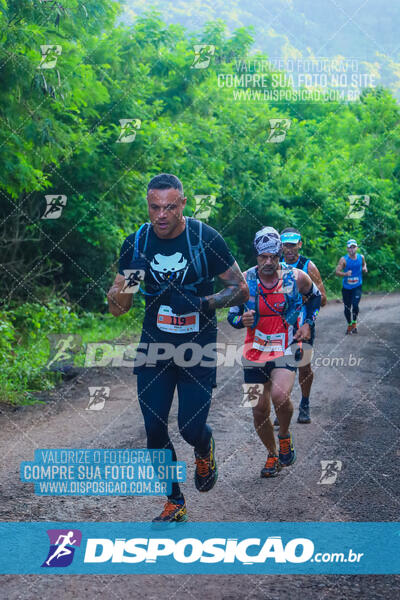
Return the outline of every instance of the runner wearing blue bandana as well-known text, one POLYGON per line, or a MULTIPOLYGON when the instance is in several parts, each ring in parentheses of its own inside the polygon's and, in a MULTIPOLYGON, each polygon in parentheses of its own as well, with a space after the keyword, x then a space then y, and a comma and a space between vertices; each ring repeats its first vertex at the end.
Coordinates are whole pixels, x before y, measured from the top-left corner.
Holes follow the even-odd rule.
POLYGON ((355 239, 350 239, 347 243, 347 254, 341 257, 336 268, 336 275, 343 278, 342 296, 344 305, 344 312, 346 320, 348 324, 346 334, 357 334, 357 319, 359 312, 359 304, 362 293, 362 289, 363 273, 367 273, 368 271, 365 259, 363 255, 357 253, 358 246, 355 239))
MULTIPOLYGON (((313 262, 308 258, 300 254, 302 246, 302 241, 300 232, 297 228, 287 227, 281 233, 281 239, 283 246, 283 265, 289 265, 295 268, 300 269, 307 273, 318 288, 321 294, 321 307, 325 305, 327 301, 326 293, 319 270, 313 262)), ((302 398, 299 406, 299 412, 297 422, 301 424, 307 424, 311 422, 310 411, 310 404, 309 399, 314 376, 310 363, 299 368, 299 382, 301 389, 302 398)), ((312 337, 307 343, 313 346, 315 335, 315 330, 313 330, 312 337)), ((305 315, 305 309, 303 309, 300 319, 300 324, 304 321, 305 315)), ((278 424, 276 419, 275 424, 278 424)))

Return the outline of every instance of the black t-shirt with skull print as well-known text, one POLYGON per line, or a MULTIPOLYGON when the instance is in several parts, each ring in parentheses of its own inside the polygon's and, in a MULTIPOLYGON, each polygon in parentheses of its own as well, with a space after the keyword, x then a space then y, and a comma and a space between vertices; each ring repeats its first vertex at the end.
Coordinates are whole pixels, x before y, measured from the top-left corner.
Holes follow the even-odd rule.
MULTIPOLYGON (((158 293, 161 283, 172 280, 172 286, 179 286, 194 283, 199 280, 191 260, 185 229, 178 237, 171 239, 162 239, 158 238, 151 227, 149 234, 145 256, 148 263, 144 284, 145 291, 150 294, 158 293)), ((204 315, 200 312, 197 331, 182 333, 175 333, 173 326, 167 325, 163 328, 162 321, 172 320, 168 315, 168 304, 170 292, 168 288, 159 295, 145 295, 146 309, 141 342, 162 342, 183 343, 190 340, 202 344, 208 343, 216 332, 216 322, 215 313, 204 315)), ((197 287, 197 296, 207 296, 214 293, 214 285, 213 278, 222 273, 232 266, 235 260, 221 235, 213 228, 203 223, 202 239, 208 266, 209 279, 200 283, 197 287)), ((126 238, 121 248, 119 264, 119 273, 124 275, 124 270, 129 269, 133 256, 134 250, 135 232, 126 238)), ((140 249, 142 250, 145 236, 140 238, 140 249)), ((185 320, 189 322, 196 317, 190 316, 185 320)))

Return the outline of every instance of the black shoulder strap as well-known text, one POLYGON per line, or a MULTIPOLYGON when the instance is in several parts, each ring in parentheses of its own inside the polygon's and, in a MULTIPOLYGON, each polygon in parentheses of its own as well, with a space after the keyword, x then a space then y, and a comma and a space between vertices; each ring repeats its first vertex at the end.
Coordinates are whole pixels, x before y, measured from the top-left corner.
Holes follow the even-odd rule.
POLYGON ((151 227, 151 223, 144 223, 138 230, 135 235, 134 248, 134 253, 133 258, 136 259, 145 255, 145 251, 146 251, 149 233, 151 227), (143 234, 145 237, 144 246, 141 252, 139 246, 141 238, 143 238, 143 234))
POLYGON ((297 265, 296 269, 302 270, 308 260, 305 256, 301 255, 300 256, 297 265))
POLYGON ((208 271, 208 265, 202 238, 203 224, 200 220, 194 219, 186 216, 187 222, 186 234, 190 257, 192 263, 196 272, 196 274, 199 280, 208 279, 209 276, 208 271))

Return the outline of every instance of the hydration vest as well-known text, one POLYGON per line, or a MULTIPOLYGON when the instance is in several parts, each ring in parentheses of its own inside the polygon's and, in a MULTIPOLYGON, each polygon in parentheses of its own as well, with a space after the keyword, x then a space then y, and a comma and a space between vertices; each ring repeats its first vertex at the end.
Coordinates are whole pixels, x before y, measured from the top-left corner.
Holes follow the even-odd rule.
MULTIPOLYGON (((285 267, 289 267, 296 268, 300 270, 302 270, 308 274, 308 269, 310 261, 311 260, 302 255, 301 254, 295 264, 290 264, 290 265, 284 261, 281 262, 281 265, 285 267)), ((306 310, 303 304, 303 307, 300 313, 300 317, 298 322, 298 326, 302 325, 304 321, 306 313, 306 310)))
POLYGON ((308 268, 310 261, 311 260, 302 255, 301 254, 295 264, 290 264, 290 265, 284 261, 280 261, 285 267, 289 267, 296 268, 300 270, 302 270, 308 274, 308 268))
MULTIPOLYGON (((197 286, 204 281, 213 282, 213 278, 209 278, 208 265, 202 238, 203 223, 196 219, 189 217, 185 217, 186 221, 186 237, 191 263, 195 270, 197 277, 195 282, 188 284, 184 284, 180 287, 197 294, 197 286)), ((147 222, 141 225, 135 236, 133 258, 133 260, 140 258, 146 258, 146 251, 148 243, 148 239, 152 224, 147 222), (145 239, 143 246, 140 250, 141 239, 145 239)), ((158 284, 159 290, 153 294, 139 288, 142 293, 146 295, 155 296, 160 295, 169 285, 168 281, 158 284)))
MULTIPOLYGON (((294 274, 293 267, 286 266, 282 268, 282 284, 281 293, 283 293, 285 298, 285 305, 282 314, 277 312, 289 325, 296 326, 303 306, 303 299, 297 287, 297 283, 294 274)), ((258 269, 256 266, 249 269, 246 273, 246 281, 248 285, 250 294, 249 299, 245 305, 248 310, 255 310, 255 315, 254 322, 251 328, 255 328, 260 318, 259 311, 258 269)))

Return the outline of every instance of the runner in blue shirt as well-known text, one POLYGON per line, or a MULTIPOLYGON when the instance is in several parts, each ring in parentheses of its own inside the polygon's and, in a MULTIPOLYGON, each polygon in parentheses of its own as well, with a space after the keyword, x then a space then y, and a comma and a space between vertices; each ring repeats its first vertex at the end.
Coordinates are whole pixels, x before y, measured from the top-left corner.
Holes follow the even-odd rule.
MULTIPOLYGON (((319 270, 313 262, 308 258, 300 254, 302 243, 301 235, 299 230, 292 227, 288 227, 281 231, 281 239, 283 246, 283 258, 282 265, 286 264, 293 268, 301 269, 308 274, 319 290, 321 294, 321 307, 325 305, 327 301, 326 293, 319 270)), ((299 367, 299 382, 301 389, 302 396, 299 408, 299 412, 297 422, 303 424, 311 423, 309 399, 314 376, 310 363, 309 364, 299 367)), ((306 340, 308 344, 313 345, 315 336, 315 330, 313 327, 311 340, 306 340)), ((304 323, 305 315, 304 309, 301 318, 300 326, 304 323)))
POLYGON ((336 268, 336 275, 343 278, 342 296, 344 305, 344 312, 348 325, 346 334, 354 334, 358 333, 357 326, 357 317, 359 313, 359 304, 362 293, 362 278, 363 274, 368 272, 365 259, 363 255, 357 253, 358 246, 356 240, 350 239, 347 243, 347 254, 341 257, 336 268))

